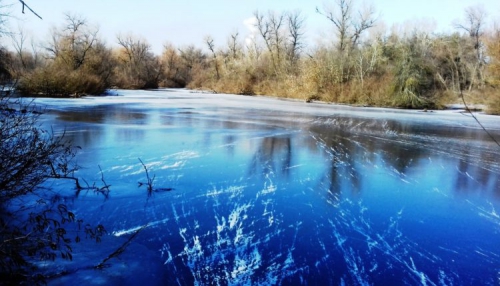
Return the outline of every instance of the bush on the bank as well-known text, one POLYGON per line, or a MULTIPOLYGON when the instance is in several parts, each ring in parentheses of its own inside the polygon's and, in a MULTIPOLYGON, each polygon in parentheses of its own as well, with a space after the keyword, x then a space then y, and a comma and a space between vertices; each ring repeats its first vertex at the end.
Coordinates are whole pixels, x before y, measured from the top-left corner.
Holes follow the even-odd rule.
POLYGON ((109 86, 107 82, 103 81, 99 76, 80 70, 62 70, 55 66, 49 66, 51 67, 39 68, 34 71, 24 75, 18 85, 17 89, 21 94, 33 96, 52 96, 59 97, 76 96, 76 97, 87 94, 103 94, 109 86))
POLYGON ((25 95, 62 96, 76 96, 84 94, 101 94, 111 86, 113 68, 114 64, 110 49, 98 38, 97 29, 93 28, 81 17, 68 14, 64 25, 58 30, 52 31, 52 37, 53 41, 48 45, 47 49, 49 53, 46 62, 32 70, 26 71, 21 75, 18 86, 18 91, 25 95))

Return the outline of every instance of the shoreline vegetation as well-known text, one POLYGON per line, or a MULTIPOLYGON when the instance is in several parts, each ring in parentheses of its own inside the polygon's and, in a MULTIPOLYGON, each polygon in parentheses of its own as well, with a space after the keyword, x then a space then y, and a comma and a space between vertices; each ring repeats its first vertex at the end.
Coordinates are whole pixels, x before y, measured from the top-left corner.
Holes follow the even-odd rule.
POLYGON ((0 73, 2 82, 15 85, 17 93, 28 96, 63 97, 79 97, 83 95, 101 95, 111 88, 130 89, 185 88, 244 95, 263 95, 302 100, 306 102, 318 101, 356 106, 368 106, 419 109, 442 109, 454 103, 485 107, 486 113, 500 115, 500 27, 487 24, 486 12, 479 6, 469 7, 464 13, 462 20, 454 24, 455 30, 449 33, 434 33, 417 28, 407 29, 395 26, 390 31, 377 27, 379 20, 373 7, 356 6, 353 1, 341 0, 315 9, 325 19, 325 30, 331 31, 330 38, 314 46, 307 46, 305 36, 306 19, 299 12, 254 11, 256 37, 244 39, 237 31, 228 36, 226 42, 217 45, 209 35, 204 39, 205 47, 165 45, 161 55, 154 54, 148 41, 133 34, 117 35, 118 48, 110 48, 99 36, 98 29, 81 16, 68 14, 64 25, 54 29, 43 44, 32 43, 23 30, 12 33, 13 51, 0 47, 0 73))

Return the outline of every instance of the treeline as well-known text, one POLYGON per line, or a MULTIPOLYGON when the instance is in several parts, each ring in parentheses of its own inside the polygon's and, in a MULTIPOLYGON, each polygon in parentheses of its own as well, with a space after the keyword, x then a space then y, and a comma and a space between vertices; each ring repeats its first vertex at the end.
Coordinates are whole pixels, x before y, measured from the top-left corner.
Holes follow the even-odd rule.
POLYGON ((60 96, 79 96, 85 94, 100 94, 111 88, 143 89, 163 87, 182 87, 206 89, 216 92, 255 95, 261 94, 302 99, 306 101, 319 100, 339 103, 410 108, 439 108, 448 103, 459 103, 463 94, 468 103, 486 104, 490 113, 500 114, 500 29, 487 29, 484 11, 476 7, 467 9, 462 23, 457 23, 455 32, 447 34, 435 34, 415 29, 410 32, 398 31, 375 33, 371 30, 378 20, 373 9, 356 10, 351 0, 340 0, 333 6, 316 9, 325 18, 325 30, 334 30, 330 40, 316 46, 305 48, 305 20, 301 12, 254 12, 256 34, 246 39, 236 32, 230 35, 224 45, 218 47, 210 36, 205 38, 205 47, 165 45, 161 55, 154 54, 151 46, 145 39, 132 35, 121 35, 116 38, 120 48, 111 49, 99 36, 97 30, 80 16, 66 15, 66 24, 52 31, 48 41, 41 45, 30 43, 22 32, 13 35, 14 50, 1 49, 0 73, 3 79, 16 82, 18 91, 27 95, 60 96))

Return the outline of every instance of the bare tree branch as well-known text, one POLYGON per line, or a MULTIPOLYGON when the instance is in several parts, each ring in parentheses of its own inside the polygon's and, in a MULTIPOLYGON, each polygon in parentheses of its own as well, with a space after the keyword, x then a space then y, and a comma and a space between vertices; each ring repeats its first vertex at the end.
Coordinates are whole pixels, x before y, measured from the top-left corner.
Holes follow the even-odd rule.
POLYGON ((211 36, 207 36, 205 39, 205 42, 207 45, 212 54, 213 57, 214 67, 216 74, 217 80, 221 79, 220 78, 219 67, 218 63, 217 54, 215 50, 214 40, 211 36))
POLYGON ((335 27, 338 34, 338 47, 339 51, 343 51, 350 47, 356 47, 363 32, 374 26, 377 20, 374 16, 375 12, 374 8, 371 6, 364 11, 358 11, 358 16, 353 18, 353 11, 354 5, 353 0, 336 0, 336 7, 326 6, 326 5, 321 9, 317 7, 316 11, 328 19, 335 27))
POLYGON ((235 32, 231 34, 228 40, 228 45, 231 57, 234 60, 238 58, 238 51, 241 50, 241 49, 238 44, 238 39, 239 33, 240 32, 236 31, 235 32))
POLYGON ((26 4, 23 0, 19 0, 22 4, 22 11, 23 15, 25 13, 24 11, 25 7, 29 10, 36 16, 42 20, 43 20, 41 16, 39 15, 26 4))
POLYGON ((302 16, 300 11, 296 11, 288 14, 287 17, 289 33, 289 58, 293 65, 298 60, 299 54, 304 45, 302 41, 304 40, 302 38, 304 34, 304 17, 302 16))

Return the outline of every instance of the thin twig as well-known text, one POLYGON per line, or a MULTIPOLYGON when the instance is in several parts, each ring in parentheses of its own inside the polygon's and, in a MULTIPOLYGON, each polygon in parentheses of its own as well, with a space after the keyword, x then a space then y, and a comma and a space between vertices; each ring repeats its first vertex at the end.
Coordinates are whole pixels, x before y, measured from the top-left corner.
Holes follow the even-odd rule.
POLYGON ((106 265, 104 264, 109 260, 115 257, 117 257, 125 251, 128 246, 132 241, 139 233, 141 231, 146 228, 149 225, 147 224, 145 225, 144 225, 136 231, 129 237, 127 241, 126 241, 119 247, 113 252, 109 255, 97 265, 93 268, 99 269, 103 269, 106 265))
POLYGON ((105 181, 103 172, 100 166, 101 165, 98 165, 101 175, 101 180, 103 183, 104 184, 103 187, 99 188, 97 188, 97 191, 103 193, 106 198, 108 197, 110 191, 109 187, 112 185, 108 185, 105 181))
MULTIPOLYGON (((147 181, 147 186, 148 196, 149 198, 152 194, 154 190, 153 185, 154 180, 155 178, 155 174, 151 180, 151 176, 150 178, 149 173, 147 167, 139 157, 138 159, 141 163, 146 173, 147 181)), ((143 185, 145 183, 139 182, 139 187, 143 185)))

